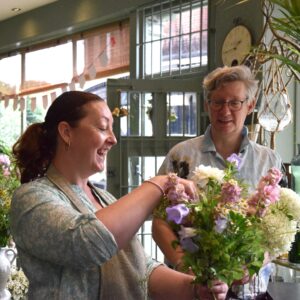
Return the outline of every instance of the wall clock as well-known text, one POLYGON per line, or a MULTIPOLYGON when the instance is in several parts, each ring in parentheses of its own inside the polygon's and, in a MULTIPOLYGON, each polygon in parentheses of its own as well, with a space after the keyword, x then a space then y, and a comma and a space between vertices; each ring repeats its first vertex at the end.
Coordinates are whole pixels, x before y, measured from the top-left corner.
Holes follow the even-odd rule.
POLYGON ((243 60, 250 51, 252 42, 251 34, 249 30, 246 26, 242 25, 238 25, 229 31, 224 40, 222 47, 222 60, 223 64, 228 66, 237 65, 241 64, 243 60))

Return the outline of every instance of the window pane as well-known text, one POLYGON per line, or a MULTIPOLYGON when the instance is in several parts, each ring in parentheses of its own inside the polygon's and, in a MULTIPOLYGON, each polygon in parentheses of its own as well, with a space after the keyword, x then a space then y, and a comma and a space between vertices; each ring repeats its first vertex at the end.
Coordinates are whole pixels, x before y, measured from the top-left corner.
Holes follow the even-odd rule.
POLYGON ((153 136, 152 111, 152 93, 127 92, 121 92, 121 101, 120 106, 126 108, 129 113, 128 116, 121 117, 120 122, 120 126, 121 136, 153 136))
POLYGON ((0 92, 4 95, 13 95, 18 93, 19 91, 20 86, 21 82, 21 55, 17 55, 10 57, 1 59, 0 62, 0 92))
MULTIPOLYGON (((169 0, 169 1, 140 9, 137 12, 142 19, 144 30, 140 31, 144 33, 141 43, 143 45, 147 44, 144 52, 137 52, 144 57, 140 61, 144 61, 146 65, 143 69, 143 76, 149 77, 160 76, 167 76, 175 73, 199 71, 199 67, 207 65, 207 27, 208 9, 207 2, 199 1, 179 1, 169 0)), ((136 49, 140 49, 139 42, 136 49)))
POLYGON ((35 51, 26 53, 25 58, 25 78, 24 89, 35 87, 46 86, 55 84, 60 83, 67 83, 71 81, 73 75, 72 56, 72 43, 70 42, 65 44, 57 46, 35 51))
POLYGON ((196 136, 197 129, 196 126, 197 114, 196 97, 196 93, 183 93, 177 92, 179 93, 172 93, 168 94, 167 99, 168 110, 167 127, 167 131, 169 136, 196 136))

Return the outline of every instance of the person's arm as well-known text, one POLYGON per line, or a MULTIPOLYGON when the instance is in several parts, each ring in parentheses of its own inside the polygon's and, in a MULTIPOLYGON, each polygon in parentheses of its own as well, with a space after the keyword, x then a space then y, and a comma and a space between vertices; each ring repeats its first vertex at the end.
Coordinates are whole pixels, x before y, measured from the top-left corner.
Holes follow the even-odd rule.
MULTIPOLYGON (((164 188, 168 180, 168 175, 160 175, 162 176, 157 176, 151 179, 152 183, 145 182, 130 193, 122 197, 117 201, 111 205, 96 212, 96 216, 108 229, 113 235, 119 248, 120 249, 126 246, 127 244, 150 214, 158 204, 164 192, 164 188)), ((179 178, 180 183, 184 185, 186 191, 191 197, 195 197, 195 187, 192 181, 190 181, 179 178)))
POLYGON ((153 217, 152 226, 152 236, 154 240, 161 250, 169 263, 173 265, 175 269, 180 271, 181 261, 183 254, 184 254, 182 249, 180 245, 178 245, 175 249, 172 245, 172 242, 178 240, 178 238, 177 237, 168 223, 161 219, 156 217, 153 217))
POLYGON ((197 299, 212 299, 221 300, 225 299, 228 290, 228 286, 224 283, 217 281, 213 283, 213 286, 210 290, 208 287, 197 285, 195 286, 192 284, 193 276, 178 272, 164 266, 160 266, 155 269, 152 272, 149 279, 149 292, 151 299, 157 300, 170 299, 190 300, 197 299))

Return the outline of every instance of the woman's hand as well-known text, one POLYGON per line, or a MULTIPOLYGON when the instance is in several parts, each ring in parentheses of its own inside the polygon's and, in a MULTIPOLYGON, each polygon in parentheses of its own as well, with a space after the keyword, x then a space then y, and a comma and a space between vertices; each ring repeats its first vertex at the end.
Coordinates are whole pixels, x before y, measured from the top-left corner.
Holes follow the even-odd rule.
POLYGON ((242 278, 239 280, 234 281, 233 284, 234 285, 243 285, 249 282, 251 278, 250 277, 248 269, 245 266, 244 268, 244 274, 243 278, 242 278))
POLYGON ((221 281, 215 280, 211 288, 201 285, 196 285, 195 288, 195 297, 196 299, 207 300, 225 300, 228 289, 228 285, 225 283, 221 281))

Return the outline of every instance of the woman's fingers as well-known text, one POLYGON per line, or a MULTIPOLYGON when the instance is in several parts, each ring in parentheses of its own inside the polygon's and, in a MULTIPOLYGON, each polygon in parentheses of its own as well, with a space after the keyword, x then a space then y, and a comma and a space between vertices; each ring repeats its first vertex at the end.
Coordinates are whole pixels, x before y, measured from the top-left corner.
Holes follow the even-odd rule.
POLYGON ((192 199, 196 199, 197 197, 197 190, 195 185, 193 181, 185 179, 180 178, 179 181, 179 183, 183 184, 185 187, 185 191, 188 196, 192 199))
POLYGON ((226 296, 228 289, 228 285, 226 283, 219 281, 214 281, 211 290, 214 295, 215 295, 215 299, 222 300, 226 298, 226 296))
POLYGON ((215 299, 219 300, 223 300, 227 297, 226 296, 228 289, 228 285, 220 281, 214 281, 212 286, 213 287, 209 288, 206 286, 198 285, 196 291, 198 297, 202 300, 211 300, 215 299))

